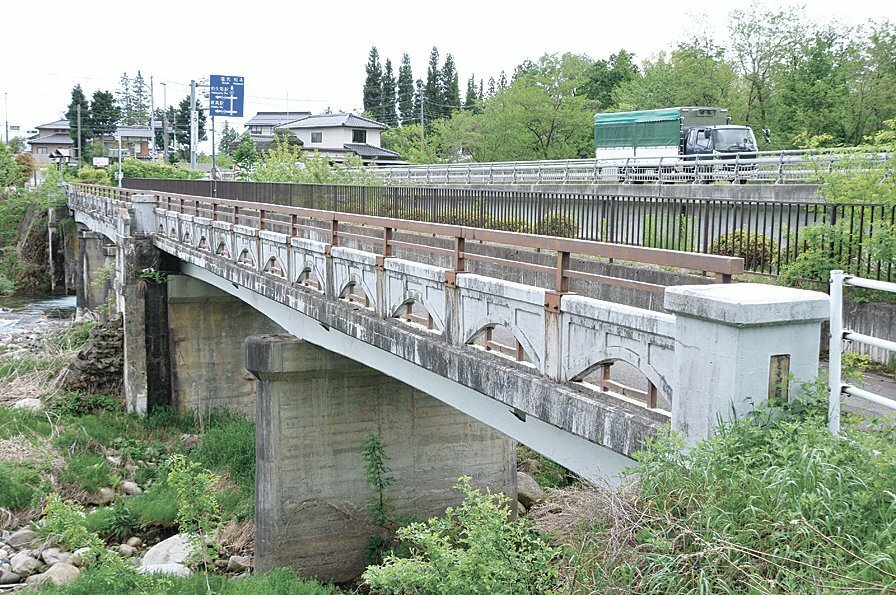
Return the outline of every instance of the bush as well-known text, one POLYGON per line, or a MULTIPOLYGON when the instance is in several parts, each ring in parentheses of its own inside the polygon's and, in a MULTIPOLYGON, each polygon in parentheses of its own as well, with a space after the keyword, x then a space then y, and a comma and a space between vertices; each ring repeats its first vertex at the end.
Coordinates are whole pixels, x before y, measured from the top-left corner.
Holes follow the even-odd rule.
POLYGON ((808 398, 798 399, 777 408, 764 408, 751 417, 724 428, 692 449, 685 451, 682 439, 671 435, 651 442, 646 451, 638 455, 636 495, 625 509, 595 526, 590 537, 602 552, 584 552, 581 558, 597 562, 579 570, 583 591, 604 592, 675 593, 707 592, 720 593, 885 592, 893 589, 896 566, 896 443, 890 423, 870 431, 857 424, 845 424, 840 438, 826 430, 825 382, 822 378, 808 398), (605 534, 613 529, 623 536, 622 547, 606 557, 607 550, 613 548, 605 534))
POLYGON ((128 508, 139 524, 145 527, 154 526, 162 526, 169 527, 174 525, 178 513, 177 502, 177 496, 173 488, 168 486, 166 481, 158 480, 143 493, 128 498, 126 502, 128 508))
POLYGON ((79 485, 89 492, 96 492, 102 487, 113 485, 113 479, 108 462, 102 454, 86 452, 72 455, 68 460, 66 468, 60 475, 60 479, 65 483, 79 485))
POLYGON ((398 530, 397 536, 411 546, 411 558, 400 558, 389 554, 382 565, 368 567, 362 577, 375 593, 464 593, 468 594, 515 593, 546 593, 561 587, 556 569, 551 561, 559 553, 524 521, 512 522, 507 497, 482 492, 472 488, 468 477, 463 477, 455 487, 464 493, 465 499, 459 507, 447 509, 443 517, 434 518, 422 523, 413 523, 398 530))
POLYGON ((124 159, 121 165, 123 178, 151 178, 174 179, 202 179, 205 175, 202 171, 181 168, 177 166, 134 159, 124 159))
POLYGON ((49 402, 48 409, 53 412, 67 416, 82 416, 102 411, 113 412, 120 410, 122 406, 118 398, 104 395, 69 391, 56 396, 49 402))
POLYGON ((578 237, 578 226, 574 218, 555 212, 553 212, 543 217, 540 223, 540 234, 545 235, 567 238, 574 238, 578 237))
POLYGON ((254 493, 255 471, 255 423, 244 416, 233 413, 218 413, 209 417, 206 430, 203 434, 200 442, 189 457, 204 467, 220 472, 227 472, 232 480, 243 488, 254 493))
POLYGON ((712 242, 709 250, 710 254, 720 255, 743 258, 745 271, 771 272, 775 270, 778 260, 778 245, 770 238, 761 234, 748 232, 741 230, 735 230, 719 236, 712 242))
POLYGON ((41 493, 42 473, 30 464, 24 463, 14 464, 4 461, 0 461, 0 508, 11 510, 18 510, 23 509, 31 505, 36 494, 41 493))

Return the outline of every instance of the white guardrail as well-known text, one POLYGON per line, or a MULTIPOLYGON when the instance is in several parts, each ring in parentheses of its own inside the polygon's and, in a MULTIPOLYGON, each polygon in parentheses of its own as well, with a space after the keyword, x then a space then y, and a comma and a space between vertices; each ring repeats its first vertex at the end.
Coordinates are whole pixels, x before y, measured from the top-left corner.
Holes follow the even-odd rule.
POLYGON ((896 283, 865 279, 846 274, 841 270, 832 270, 830 282, 830 312, 829 377, 829 401, 828 422, 830 431, 835 435, 839 435, 840 423, 840 397, 845 394, 864 399, 890 409, 896 410, 896 401, 842 382, 842 350, 844 341, 852 341, 896 352, 896 342, 851 331, 843 327, 843 286, 860 287, 882 291, 896 293, 896 283))
POLYGON ((739 154, 684 157, 608 159, 589 159, 392 166, 385 166, 373 169, 390 185, 405 184, 410 185, 453 184, 475 185, 482 184, 588 184, 611 183, 704 183, 719 181, 738 183, 816 183, 820 174, 838 171, 851 172, 883 170, 883 177, 895 173, 882 167, 893 155, 888 152, 856 148, 828 150, 801 150, 751 153, 746 158, 739 154))

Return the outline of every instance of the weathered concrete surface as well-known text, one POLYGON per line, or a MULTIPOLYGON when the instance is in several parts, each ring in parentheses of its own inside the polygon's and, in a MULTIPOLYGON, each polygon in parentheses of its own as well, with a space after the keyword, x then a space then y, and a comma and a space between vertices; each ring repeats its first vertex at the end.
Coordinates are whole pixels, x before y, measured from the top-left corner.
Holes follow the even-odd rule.
POLYGON ((86 310, 95 311, 106 304, 106 301, 112 290, 112 272, 109 265, 114 265, 114 253, 111 257, 105 246, 111 243, 101 234, 90 231, 83 231, 79 234, 78 249, 80 265, 79 270, 81 278, 79 283, 76 303, 79 310, 86 310))
POLYGON ((773 391, 786 398, 795 387, 788 385, 788 372, 796 381, 814 378, 817 374, 821 322, 828 317, 828 296, 821 293, 766 285, 744 284, 720 284, 701 287, 674 287, 666 290, 665 308, 676 315, 674 393, 672 404, 672 427, 682 432, 690 446, 709 436, 719 422, 741 417, 767 400, 773 391), (784 356, 787 361, 786 370, 774 371, 773 362, 779 361, 775 356, 784 356), (776 386, 775 377, 779 372, 781 377, 776 386))
POLYGON ((382 534, 382 529, 370 521, 365 507, 372 492, 366 481, 366 467, 361 450, 366 434, 378 435, 385 447, 394 484, 386 493, 397 514, 423 518, 442 513, 447 506, 458 504, 463 496, 450 489, 461 475, 471 475, 475 484, 516 497, 515 447, 511 439, 429 396, 364 365, 287 335, 249 337, 245 344, 245 366, 259 379, 257 409, 256 541, 255 562, 258 571, 291 564, 301 575, 342 582, 358 577, 365 567, 364 553, 371 536, 382 534))
POLYGON ((169 275, 167 286, 167 303, 171 362, 172 404, 178 411, 185 412, 196 410, 203 412, 223 407, 251 414, 255 412, 255 379, 243 366, 243 340, 252 335, 285 332, 278 325, 244 302, 200 281, 181 275, 169 275))

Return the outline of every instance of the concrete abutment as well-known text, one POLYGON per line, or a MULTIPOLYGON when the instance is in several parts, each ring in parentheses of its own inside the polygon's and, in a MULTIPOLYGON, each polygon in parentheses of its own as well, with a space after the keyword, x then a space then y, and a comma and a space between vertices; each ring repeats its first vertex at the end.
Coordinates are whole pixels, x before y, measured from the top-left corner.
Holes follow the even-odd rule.
POLYGON ((250 336, 245 343, 245 366, 258 378, 256 414, 257 436, 256 507, 256 570, 262 572, 278 566, 291 565, 302 575, 340 583, 358 577, 365 567, 365 550, 372 536, 382 531, 369 520, 366 508, 371 491, 366 481, 366 468, 361 446, 368 432, 379 436, 384 445, 395 482, 387 493, 398 515, 424 518, 442 513, 446 507, 459 503, 463 496, 451 488, 461 475, 471 475, 473 483, 516 498, 515 442, 497 431, 426 394, 373 369, 289 335, 250 336))

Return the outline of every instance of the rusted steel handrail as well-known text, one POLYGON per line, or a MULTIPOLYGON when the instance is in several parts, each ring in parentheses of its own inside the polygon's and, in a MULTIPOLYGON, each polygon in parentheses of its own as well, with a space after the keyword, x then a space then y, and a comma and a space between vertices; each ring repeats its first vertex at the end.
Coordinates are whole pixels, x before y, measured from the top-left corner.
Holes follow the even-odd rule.
MULTIPOLYGON (((126 195, 143 194, 155 196, 158 208, 220 220, 221 216, 232 217, 234 225, 254 224, 258 229, 269 229, 273 226, 281 226, 289 230, 289 235, 295 235, 296 228, 311 229, 328 236, 331 245, 338 245, 340 236, 379 243, 384 257, 391 257, 391 247, 407 247, 408 242, 393 240, 394 233, 398 231, 448 237, 454 240, 454 251, 424 246, 419 247, 430 252, 453 253, 453 274, 465 272, 465 260, 491 261, 502 260, 500 264, 542 272, 554 272, 556 293, 568 293, 570 277, 609 283, 612 278, 570 271, 570 255, 577 255, 620 260, 713 273, 717 282, 730 282, 732 276, 744 273, 744 259, 736 257, 689 253, 663 249, 620 245, 608 243, 418 221, 244 201, 142 190, 130 191, 126 195), (489 257, 465 251, 465 241, 477 241, 521 248, 552 251, 557 254, 556 265, 551 267, 489 257), (363 236, 339 229, 339 224, 369 227, 379 231, 375 235, 363 236), (317 220, 328 226, 321 228, 297 224, 298 218, 317 220)), ((616 284, 661 291, 663 287, 621 279, 616 284)), ((76 185, 80 189, 88 191, 99 187, 76 185)), ((447 282, 452 283, 454 278, 448 274, 447 282)))

